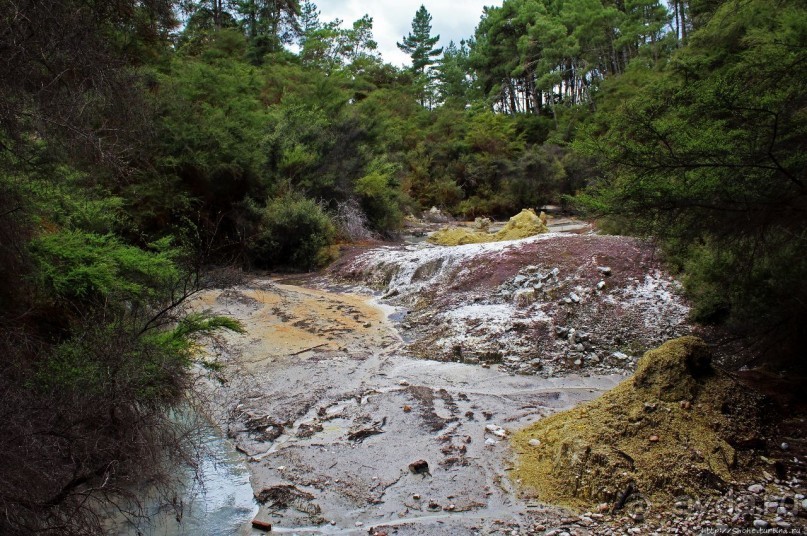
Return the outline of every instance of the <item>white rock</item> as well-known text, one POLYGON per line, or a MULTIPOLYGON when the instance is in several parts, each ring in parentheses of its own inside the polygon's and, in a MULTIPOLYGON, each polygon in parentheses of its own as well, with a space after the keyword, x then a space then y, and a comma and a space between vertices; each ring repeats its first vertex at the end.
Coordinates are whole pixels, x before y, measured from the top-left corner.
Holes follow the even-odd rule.
POLYGON ((769 527, 769 523, 767 521, 760 519, 758 519, 753 522, 753 526, 756 528, 765 528, 769 527))
POLYGON ((503 438, 507 436, 507 431, 504 429, 494 424, 489 424, 485 426, 485 430, 490 433, 498 437, 503 438))
POLYGON ((604 281, 599 281, 596 286, 597 290, 602 290, 605 286, 606 285, 604 281))
POLYGON ((761 493, 765 491, 765 487, 760 484, 754 484, 747 487, 748 491, 757 494, 761 493))
POLYGON ((612 356, 613 357, 619 360, 624 360, 628 358, 629 357, 625 354, 621 352, 618 351, 611 354, 612 356))
POLYGON ((536 439, 530 439, 529 441, 529 445, 535 447, 537 447, 541 445, 541 444, 540 440, 536 439))
POLYGON ((498 442, 495 440, 491 438, 486 438, 485 443, 485 445, 491 446, 492 445, 496 445, 498 442))
POLYGON ((581 300, 580 295, 579 297, 576 293, 572 292, 571 294, 570 292, 569 298, 575 303, 579 303, 581 300))
POLYGON ((785 442, 783 442, 782 444, 781 442, 780 448, 783 450, 788 450, 789 448, 789 444, 785 442))
POLYGON ((363 522, 357 521, 355 524, 356 527, 361 527, 365 524, 363 522))

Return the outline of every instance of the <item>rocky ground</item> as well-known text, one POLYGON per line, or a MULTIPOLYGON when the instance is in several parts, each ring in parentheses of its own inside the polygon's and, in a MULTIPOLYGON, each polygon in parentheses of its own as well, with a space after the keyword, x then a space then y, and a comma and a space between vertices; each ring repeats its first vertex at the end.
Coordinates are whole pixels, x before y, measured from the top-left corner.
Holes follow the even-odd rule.
POLYGON ((501 364, 506 371, 550 377, 573 372, 601 374, 627 371, 645 351, 670 338, 689 333, 693 329, 686 322, 689 307, 677 292, 679 284, 663 271, 651 245, 627 237, 549 233, 519 241, 464 245, 447 248, 422 244, 376 248, 344 259, 331 269, 332 277, 381 289, 384 301, 401 307, 400 327, 406 336, 408 350, 422 358, 478 364, 501 364))
POLYGON ((522 493, 508 475, 513 471, 509 434, 537 419, 592 399, 625 378, 642 352, 666 339, 693 331, 686 322, 687 304, 677 293, 677 283, 662 271, 651 247, 633 239, 585 234, 584 226, 577 233, 553 233, 521 241, 453 247, 404 244, 349 251, 329 272, 296 280, 257 279, 237 288, 205 293, 194 306, 241 319, 249 333, 229 336, 208 349, 206 384, 213 416, 248 459, 252 484, 261 507, 256 519, 272 523, 274 532, 353 534, 638 534, 663 533, 696 534, 708 526, 805 526, 803 421, 774 438, 759 438, 763 451, 789 433, 788 446, 769 453, 770 470, 754 482, 736 482, 725 496, 681 497, 666 504, 645 504, 639 517, 627 496, 624 509, 609 504, 585 513, 543 505, 522 493))

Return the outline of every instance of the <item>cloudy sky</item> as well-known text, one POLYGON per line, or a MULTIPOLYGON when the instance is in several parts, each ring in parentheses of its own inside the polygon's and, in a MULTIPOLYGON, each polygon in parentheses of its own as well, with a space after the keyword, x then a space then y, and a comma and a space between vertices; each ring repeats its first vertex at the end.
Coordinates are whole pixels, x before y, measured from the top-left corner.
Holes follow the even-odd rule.
POLYGON ((396 45, 411 29, 412 20, 420 5, 424 5, 432 16, 432 35, 440 34, 439 46, 446 46, 451 39, 456 42, 472 36, 482 14, 483 7, 493 5, 500 6, 503 0, 373 0, 369 1, 353 0, 313 0, 321 11, 320 20, 325 23, 339 17, 347 26, 367 13, 374 19, 373 32, 384 61, 399 67, 410 62, 409 56, 398 49, 396 45))

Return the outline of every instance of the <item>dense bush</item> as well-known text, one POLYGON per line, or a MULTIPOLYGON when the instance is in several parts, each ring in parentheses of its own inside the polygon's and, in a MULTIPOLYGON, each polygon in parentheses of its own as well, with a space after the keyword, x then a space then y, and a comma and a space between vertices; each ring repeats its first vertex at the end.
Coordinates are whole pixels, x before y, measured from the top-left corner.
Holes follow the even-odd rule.
POLYGON ((773 10, 768 2, 754 0, 740 3, 723 3, 661 72, 639 65, 626 78, 609 83, 603 108, 580 147, 598 161, 602 176, 582 202, 597 213, 617 218, 626 231, 658 237, 672 260, 684 269, 688 289, 695 301, 695 316, 701 320, 724 321, 744 335, 752 334, 778 358, 797 357, 806 337, 801 327, 807 319, 807 268, 802 250, 807 230, 807 178, 807 129, 805 120, 807 59, 803 43, 807 30, 804 3, 781 0, 773 10), (626 90, 633 96, 626 103, 616 102, 626 90))
POLYGON ((256 233, 249 239, 248 246, 249 257, 253 266, 260 268, 279 266, 306 270, 320 266, 328 260, 328 246, 332 244, 335 237, 335 227, 321 206, 313 200, 294 194, 288 195, 270 200, 264 208, 256 209, 258 218, 256 233))

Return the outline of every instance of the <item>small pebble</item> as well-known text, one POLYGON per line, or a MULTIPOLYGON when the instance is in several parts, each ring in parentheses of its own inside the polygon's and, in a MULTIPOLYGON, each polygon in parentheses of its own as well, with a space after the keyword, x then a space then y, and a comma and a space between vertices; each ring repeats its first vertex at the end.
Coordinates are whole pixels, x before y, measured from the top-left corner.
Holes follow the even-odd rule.
POLYGON ((755 521, 754 519, 753 526, 756 528, 767 528, 769 527, 769 523, 765 520, 760 519, 756 519, 755 521))
POLYGON ((536 439, 530 439, 529 441, 529 445, 535 447, 537 447, 541 445, 541 444, 540 440, 536 439))
POLYGON ((355 524, 356 527, 361 527, 365 524, 363 522, 359 521, 358 520, 355 524))
POLYGON ((749 492, 751 492, 757 494, 761 493, 765 491, 765 487, 760 484, 753 484, 747 488, 749 492))

